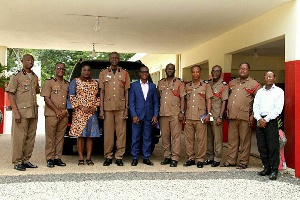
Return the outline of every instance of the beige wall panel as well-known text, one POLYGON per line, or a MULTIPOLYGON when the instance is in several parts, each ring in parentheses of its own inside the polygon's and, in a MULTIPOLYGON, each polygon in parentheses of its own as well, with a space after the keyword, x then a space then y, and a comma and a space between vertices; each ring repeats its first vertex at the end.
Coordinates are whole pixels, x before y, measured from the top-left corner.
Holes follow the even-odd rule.
POLYGON ((232 77, 237 77, 238 75, 238 70, 239 64, 246 61, 250 64, 251 68, 250 76, 254 78, 264 84, 264 80, 263 76, 266 71, 272 71, 276 74, 278 83, 283 83, 284 81, 284 65, 285 65, 283 57, 260 56, 257 58, 255 60, 253 56, 247 56, 233 55, 232 64, 232 77))

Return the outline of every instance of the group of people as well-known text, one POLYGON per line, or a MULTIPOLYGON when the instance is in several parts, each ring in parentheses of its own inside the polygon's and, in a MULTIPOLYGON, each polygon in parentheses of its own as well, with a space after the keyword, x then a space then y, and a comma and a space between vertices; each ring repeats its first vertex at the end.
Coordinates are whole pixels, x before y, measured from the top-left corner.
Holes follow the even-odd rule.
MULTIPOLYGON (((276 119, 282 111, 284 102, 284 94, 282 90, 273 84, 276 79, 274 71, 264 73, 265 83, 262 89, 261 84, 250 77, 250 65, 246 63, 241 63, 238 70, 238 76, 227 84, 222 78, 222 68, 218 65, 213 66, 211 73, 212 79, 207 81, 201 79, 201 68, 198 64, 191 67, 192 81, 187 83, 175 76, 175 64, 168 64, 165 69, 166 78, 161 79, 157 86, 149 80, 149 68, 143 65, 139 70, 139 80, 130 84, 130 77, 128 72, 119 66, 119 56, 118 52, 111 52, 109 59, 111 65, 99 73, 99 82, 91 78, 91 66, 86 64, 82 66, 81 76, 69 82, 63 79, 66 68, 65 64, 60 62, 55 65, 54 77, 45 81, 41 93, 45 101, 45 117, 46 137, 45 154, 47 167, 62 166, 67 165, 61 160, 64 136, 66 130, 69 114, 67 108, 73 108, 72 123, 69 134, 78 138, 77 142, 79 159, 77 165, 94 165, 91 158, 93 143, 92 138, 100 137, 98 117, 104 120, 104 159, 103 166, 110 166, 114 156, 116 165, 122 166, 126 143, 126 121, 130 113, 132 120, 132 141, 131 146, 132 166, 138 165, 141 148, 143 163, 147 165, 154 165, 150 159, 151 151, 152 125, 160 124, 164 160, 159 164, 177 167, 180 157, 182 124, 184 124, 184 139, 186 150, 186 162, 182 165, 186 167, 195 165, 199 168, 209 164, 213 167, 235 167, 239 169, 246 169, 249 163, 251 144, 251 130, 257 119, 257 144, 264 167, 263 171, 259 172, 260 176, 270 175, 270 180, 276 180, 279 166, 279 150, 278 129, 276 119), (227 160, 222 165, 223 139, 222 126, 226 110, 229 126, 227 160), (86 149, 86 160, 84 160, 84 149, 86 149), (240 160, 237 159, 240 146, 240 160)), ((12 135, 12 144, 13 148, 12 161, 15 169, 23 171, 27 168, 36 168, 37 166, 29 162, 33 149, 37 126, 38 108, 36 96, 40 91, 37 77, 31 70, 35 59, 27 53, 22 59, 23 69, 11 76, 10 83, 6 89, 13 112, 12 135)))

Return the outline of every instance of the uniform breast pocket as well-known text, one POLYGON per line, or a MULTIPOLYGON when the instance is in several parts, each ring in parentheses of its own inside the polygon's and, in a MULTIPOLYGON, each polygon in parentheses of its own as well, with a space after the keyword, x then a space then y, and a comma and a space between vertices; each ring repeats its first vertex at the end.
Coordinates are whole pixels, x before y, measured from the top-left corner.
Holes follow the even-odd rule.
POLYGON ((53 94, 58 94, 60 89, 60 87, 58 86, 52 86, 52 89, 51 87, 52 91, 53 94))
POLYGON ((192 93, 191 91, 188 91, 186 95, 186 99, 188 100, 191 99, 192 93))
POLYGON ((111 79, 110 78, 106 78, 103 83, 104 87, 108 87, 111 83, 111 79))
POLYGON ((125 87, 126 81, 125 82, 125 77, 124 76, 120 76, 118 77, 119 83, 119 85, 123 87, 125 87))
POLYGON ((201 90, 197 91, 197 94, 201 96, 203 98, 205 98, 206 93, 205 90, 201 90))
POLYGON ((29 91, 31 86, 30 86, 29 82, 24 81, 20 83, 19 86, 18 90, 24 92, 28 92, 29 91))

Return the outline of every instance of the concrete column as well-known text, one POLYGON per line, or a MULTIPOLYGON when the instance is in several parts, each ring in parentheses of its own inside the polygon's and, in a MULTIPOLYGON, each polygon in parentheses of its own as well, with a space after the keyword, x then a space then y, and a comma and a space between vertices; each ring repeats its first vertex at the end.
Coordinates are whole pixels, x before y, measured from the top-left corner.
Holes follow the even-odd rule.
POLYGON ((7 64, 7 47, 1 46, 0 47, 0 62, 1 64, 6 66, 7 64))
MULTIPOLYGON (((5 112, 4 108, 5 104, 5 93, 4 89, 0 88, 0 109, 3 114, 4 118, 3 122, 0 125, 0 133, 1 135, 4 131, 4 126, 6 117, 5 116, 5 112)), ((0 63, 3 65, 7 65, 7 47, 0 46, 0 63)))
POLYGON ((300 119, 300 84, 299 80, 300 76, 300 38, 298 37, 300 33, 300 1, 295 1, 296 6, 294 11, 296 16, 293 29, 285 35, 285 99, 284 114, 285 112, 284 121, 284 131, 286 134, 288 140, 285 146, 285 154, 287 166, 295 169, 295 174, 297 178, 300 178, 300 119))

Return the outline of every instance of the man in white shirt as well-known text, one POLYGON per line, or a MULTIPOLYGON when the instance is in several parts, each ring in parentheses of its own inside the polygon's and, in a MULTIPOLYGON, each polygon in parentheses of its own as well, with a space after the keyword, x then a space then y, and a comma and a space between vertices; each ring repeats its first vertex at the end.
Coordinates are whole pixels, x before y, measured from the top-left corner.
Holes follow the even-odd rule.
POLYGON ((278 124, 276 119, 281 113, 283 109, 284 101, 284 93, 282 89, 274 85, 276 78, 274 72, 269 71, 264 74, 265 84, 257 93, 254 100, 253 110, 254 112, 254 117, 257 121, 257 131, 256 135, 257 139, 257 144, 261 159, 265 169, 258 173, 258 175, 263 176, 270 175, 269 178, 271 180, 277 180, 279 161, 279 141, 278 124))

